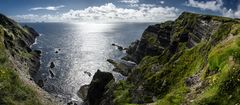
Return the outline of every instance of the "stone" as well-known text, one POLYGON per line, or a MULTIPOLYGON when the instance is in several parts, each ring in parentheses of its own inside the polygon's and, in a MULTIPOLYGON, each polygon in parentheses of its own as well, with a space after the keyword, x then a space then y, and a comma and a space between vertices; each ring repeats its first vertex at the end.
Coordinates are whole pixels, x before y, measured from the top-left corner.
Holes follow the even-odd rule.
POLYGON ((85 85, 81 86, 81 87, 77 93, 77 94, 82 100, 86 100, 87 99, 88 89, 89 89, 89 85, 85 85))
POLYGON ((39 79, 37 83, 38 85, 38 86, 42 88, 44 85, 44 81, 40 79, 40 81, 39 79))
MULTIPOLYGON (((113 80, 114 80, 114 78, 112 74, 113 73, 105 72, 101 72, 99 69, 94 75, 92 80, 89 86, 89 87, 86 100, 84 100, 86 105, 99 105, 101 101, 101 97, 102 98, 104 93, 105 93, 107 89, 105 88, 108 83, 113 80)), ((86 88, 88 87, 83 87, 86 88)))
POLYGON ((91 73, 87 71, 84 71, 84 73, 88 75, 90 77, 91 77, 91 73))
POLYGON ((54 68, 55 66, 55 65, 52 61, 50 64, 50 68, 54 68))
POLYGON ((137 65, 133 62, 122 60, 117 60, 107 59, 108 62, 112 64, 115 68, 114 67, 113 71, 118 72, 125 76, 129 75, 128 74, 131 70, 133 68, 137 65))

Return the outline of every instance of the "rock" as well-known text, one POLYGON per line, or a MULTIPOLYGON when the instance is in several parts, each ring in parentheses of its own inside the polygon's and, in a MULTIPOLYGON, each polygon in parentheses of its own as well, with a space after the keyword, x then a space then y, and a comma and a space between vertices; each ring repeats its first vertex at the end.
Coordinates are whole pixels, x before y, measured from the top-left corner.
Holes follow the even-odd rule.
POLYGON ((24 28, 30 32, 30 33, 36 37, 40 35, 33 29, 33 28, 26 25, 24 25, 23 28, 24 28))
POLYGON ((42 88, 44 85, 44 81, 40 79, 40 81, 39 79, 37 83, 38 85, 38 86, 42 88))
POLYGON ((81 87, 77 94, 82 100, 86 100, 87 99, 87 95, 89 87, 89 85, 85 85, 81 86, 81 87))
POLYGON ((67 105, 77 105, 77 103, 70 101, 72 102, 68 102, 67 105))
POLYGON ((112 74, 108 72, 102 72, 99 70, 94 74, 93 79, 90 84, 89 87, 86 100, 84 100, 85 105, 99 105, 101 101, 101 97, 102 98, 104 93, 105 93, 107 89, 105 87, 110 81, 114 80, 114 78, 112 74))
POLYGON ((126 76, 132 71, 130 70, 136 66, 137 65, 133 62, 122 60, 115 61, 111 59, 107 59, 108 62, 112 64, 115 68, 112 70, 118 72, 125 76, 126 76))
POLYGON ((119 51, 122 51, 126 49, 121 46, 113 43, 112 46, 116 46, 117 47, 119 51))
POLYGON ((51 78, 53 78, 54 77, 54 73, 50 70, 49 71, 51 78))
POLYGON ((58 52, 62 49, 58 49, 54 51, 56 52, 54 53, 60 53, 58 52))
POLYGON ((91 77, 91 73, 87 71, 84 71, 84 73, 88 75, 90 77, 91 77))
POLYGON ((195 75, 197 76, 192 76, 186 79, 185 82, 186 86, 191 87, 189 86, 195 85, 199 80, 200 82, 200 80, 199 76, 195 75))
POLYGON ((54 68, 55 66, 55 65, 52 61, 50 64, 50 68, 54 68))

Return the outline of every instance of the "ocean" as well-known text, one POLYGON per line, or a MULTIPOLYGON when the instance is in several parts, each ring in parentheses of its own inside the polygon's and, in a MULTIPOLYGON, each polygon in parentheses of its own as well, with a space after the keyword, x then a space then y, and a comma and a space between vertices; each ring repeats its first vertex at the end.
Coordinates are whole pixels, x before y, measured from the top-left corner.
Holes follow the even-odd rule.
POLYGON ((112 71, 113 66, 106 61, 108 59, 119 59, 125 55, 126 53, 118 50, 116 47, 112 46, 112 43, 125 47, 129 47, 130 43, 140 38, 144 30, 150 25, 155 23, 22 23, 22 25, 27 25, 33 27, 40 35, 37 39, 35 44, 31 45, 33 49, 37 49, 42 51, 41 58, 41 65, 39 70, 34 77, 35 81, 44 80, 44 84, 43 89, 55 96, 61 98, 66 102, 73 100, 78 101, 82 100, 77 96, 77 92, 81 86, 90 83, 94 74, 98 69, 102 71, 112 72, 116 78, 120 79, 123 78, 120 74, 112 71), (55 64, 54 68, 49 68, 51 61, 55 64), (91 76, 86 73, 87 72, 91 73, 91 76), (52 76, 50 72, 52 72, 52 76))

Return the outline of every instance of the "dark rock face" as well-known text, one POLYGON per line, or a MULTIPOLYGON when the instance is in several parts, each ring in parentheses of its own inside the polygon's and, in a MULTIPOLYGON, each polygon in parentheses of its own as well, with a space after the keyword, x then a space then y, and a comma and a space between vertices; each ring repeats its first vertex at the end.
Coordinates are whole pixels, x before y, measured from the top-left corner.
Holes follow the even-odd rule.
POLYGON ((171 35, 172 27, 174 23, 175 22, 170 21, 165 23, 150 26, 145 30, 140 41, 136 40, 138 41, 132 43, 127 50, 128 55, 122 59, 128 60, 135 61, 133 62, 139 63, 144 56, 151 56, 158 55, 162 53, 164 49, 168 47, 170 43, 170 39, 171 35))
MULTIPOLYGON (((103 96, 107 89, 106 90, 106 86, 110 81, 114 80, 114 78, 112 74, 107 72, 102 72, 99 70, 94 74, 93 79, 90 84, 89 87, 86 100, 85 101, 85 105, 99 105, 101 101, 103 96)), ((85 87, 81 88, 84 89, 85 87)), ((86 90, 83 91, 84 92, 86 90)), ((80 90, 82 91, 81 89, 80 90)))
MULTIPOLYGON (((175 85, 179 83, 185 88, 189 88, 195 97, 189 97, 194 98, 198 97, 195 93, 195 89, 206 87, 208 80, 204 81, 201 78, 205 72, 204 71, 209 65, 209 53, 218 44, 225 40, 224 38, 228 37, 232 38, 232 31, 233 25, 239 26, 240 21, 235 19, 221 17, 196 14, 184 12, 179 18, 174 21, 170 21, 163 23, 150 26, 145 30, 140 40, 132 43, 126 51, 128 55, 122 59, 129 61, 133 61, 137 63, 136 67, 128 69, 123 63, 109 59, 107 61, 115 66, 114 70, 128 77, 124 82, 125 87, 120 83, 115 84, 121 84, 118 88, 111 88, 115 86, 112 85, 103 96, 100 104, 110 105, 114 104, 118 105, 127 104, 143 104, 152 103, 157 100, 161 100, 175 104, 175 98, 180 100, 177 104, 185 104, 181 100, 185 100, 182 94, 182 90, 171 90, 173 87, 177 89, 179 85, 175 85), (123 92, 121 91, 127 92, 123 96, 120 94, 116 96, 115 92, 123 92), (179 95, 177 92, 181 93, 181 97, 174 97, 175 93, 179 95), (191 75, 193 71, 198 74, 191 75), (114 100, 115 103, 110 103, 114 100), (170 98, 165 99, 166 97, 170 98)), ((214 69, 218 69, 206 72, 209 76, 219 74, 218 70, 219 68, 214 69)), ((192 100, 188 100, 192 105, 192 100)), ((190 95, 184 92, 184 95, 190 95)), ((239 35, 240 30, 237 34, 239 35)))

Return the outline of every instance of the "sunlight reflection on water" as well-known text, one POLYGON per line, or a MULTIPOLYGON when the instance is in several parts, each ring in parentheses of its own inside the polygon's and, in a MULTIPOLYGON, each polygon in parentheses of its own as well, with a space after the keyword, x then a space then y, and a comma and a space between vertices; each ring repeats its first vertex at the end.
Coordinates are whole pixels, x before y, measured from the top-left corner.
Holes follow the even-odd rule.
MULTIPOLYGON (((92 77, 97 70, 98 69, 105 71, 112 72, 113 66, 109 64, 106 60, 110 58, 117 59, 125 55, 124 53, 119 51, 110 44, 115 43, 126 47, 133 41, 140 38, 141 34, 144 30, 150 23, 110 23, 106 24, 80 23, 75 24, 57 23, 31 23, 27 24, 35 28, 38 32, 43 34, 37 39, 37 44, 33 45, 33 48, 42 50, 42 55, 41 59, 42 63, 39 71, 36 76, 36 79, 45 79, 44 89, 49 92, 56 95, 64 97, 68 99, 72 99, 80 100, 76 94, 80 87, 85 84, 90 84, 92 77), (49 75, 49 66, 50 62, 55 62, 56 67, 50 70, 56 75, 52 79, 49 75), (90 72, 92 74, 90 78, 84 71, 90 72), (58 53, 54 53, 58 50, 60 51, 58 53)), ((119 78, 117 73, 113 72, 114 76, 119 78)))

